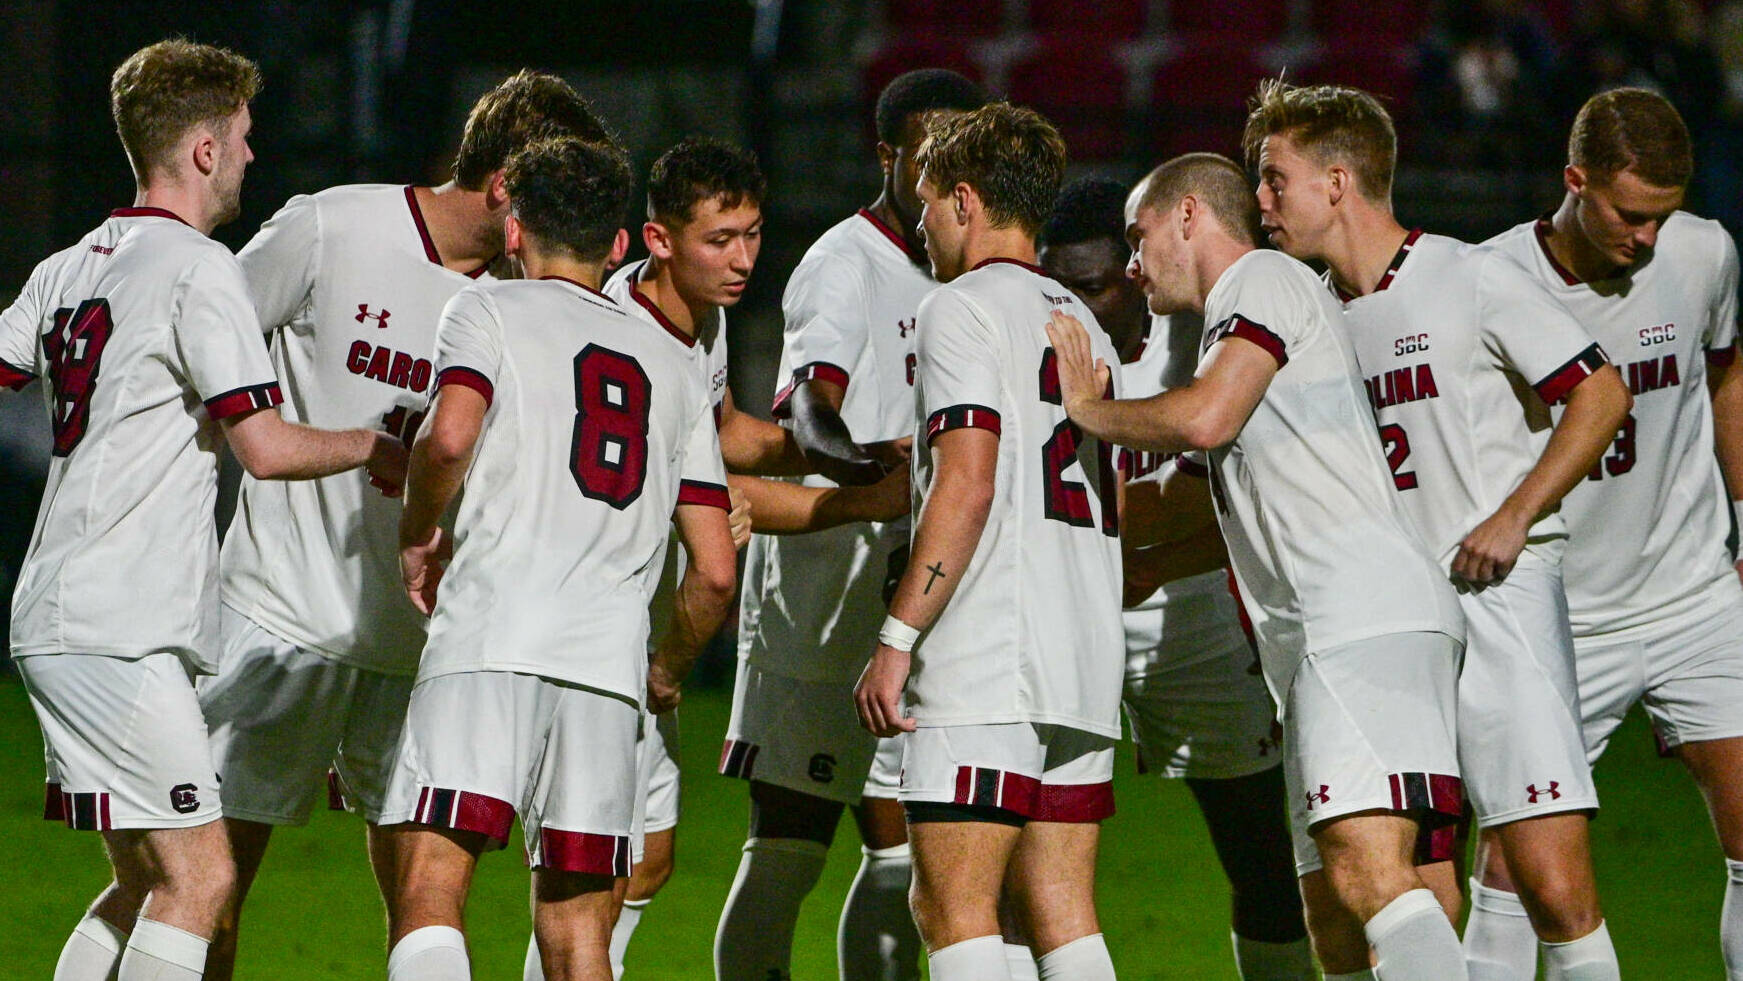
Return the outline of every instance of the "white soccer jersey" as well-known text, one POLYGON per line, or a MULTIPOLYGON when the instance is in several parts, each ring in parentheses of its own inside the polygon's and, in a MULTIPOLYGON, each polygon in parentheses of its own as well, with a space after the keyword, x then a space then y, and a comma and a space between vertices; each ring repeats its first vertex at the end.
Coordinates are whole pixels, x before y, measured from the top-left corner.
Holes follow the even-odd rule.
POLYGON ((1725 602, 1736 602, 1738 585, 1726 544, 1731 522, 1728 497, 1714 454, 1712 409, 1706 385, 1707 360, 1727 364, 1734 356, 1737 336, 1738 252, 1729 234, 1717 223, 1677 211, 1662 225, 1652 258, 1628 272, 1603 281, 1580 283, 1550 256, 1543 237, 1551 233, 1548 220, 1519 225, 1489 242, 1520 262, 1565 305, 1617 363, 1634 396, 1634 405, 1608 454, 1562 502, 1571 535, 1563 567, 1574 635, 1585 637, 1657 621, 1694 609, 1709 590, 1725 590, 1725 602))
MULTIPOLYGON (((1608 360, 1586 330, 1512 259, 1492 248, 1412 230, 1373 293, 1345 300, 1346 321, 1396 489, 1425 541, 1444 568, 1449 568, 1463 538, 1495 512, 1535 466, 1552 432, 1549 408, 1608 360)), ((1531 525, 1522 559, 1559 563, 1568 533, 1561 515, 1552 511, 1531 525)))
POLYGON ((436 349, 437 384, 472 386, 490 402, 457 515, 455 556, 440 590, 418 678, 482 670, 524 673, 591 688, 641 703, 644 694, 649 605, 674 509, 679 503, 727 507, 723 470, 709 403, 681 349, 639 323, 607 296, 566 279, 485 283, 457 293, 442 314, 436 349))
POLYGON ((1210 453, 1210 476, 1230 560, 1259 640, 1266 678, 1279 705, 1285 704, 1296 667, 1304 656, 1388 633, 1441 632, 1463 641, 1463 622, 1454 591, 1416 532, 1396 493, 1378 441, 1338 302, 1307 266, 1277 251, 1255 250, 1230 265, 1206 297, 1204 349, 1232 336, 1255 343, 1276 359, 1279 370, 1235 441, 1210 453))
MULTIPOLYGON (((262 325, 272 336, 272 357, 286 395, 285 417, 319 427, 384 429, 411 443, 433 390, 433 356, 437 321, 446 300, 485 272, 482 266, 470 276, 444 268, 427 231, 411 186, 357 185, 292 198, 238 254, 262 325)), ((311 651, 372 671, 404 675, 415 673, 424 638, 424 621, 404 598, 398 575, 398 501, 384 498, 361 469, 311 481, 258 480, 244 476, 237 511, 222 548, 221 567, 224 601, 266 630, 311 651)))
MULTIPOLYGON (((863 210, 829 230, 810 248, 789 279, 783 299, 785 338, 778 377, 789 380, 774 401, 774 416, 786 418, 793 387, 813 378, 826 379, 846 388, 840 415, 855 441, 866 444, 911 435, 914 427, 913 356, 915 322, 920 301, 937 285, 927 271, 925 256, 910 253, 900 235, 863 210)), ((741 599, 745 629, 740 638, 740 655, 768 671, 809 682, 856 680, 885 611, 881 593, 889 554, 908 541, 910 525, 906 518, 886 523, 848 525, 805 536, 755 536, 749 548, 760 554, 757 579, 747 576, 741 599)), ((807 486, 834 487, 829 479, 814 474, 802 480, 807 486)))
POLYGON ((1124 645, 1120 623, 1121 567, 1115 499, 1118 478, 1112 447, 1082 433, 1066 419, 1045 327, 1054 309, 1073 315, 1089 329, 1095 354, 1112 364, 1118 358, 1090 311, 1066 289, 1034 266, 996 258, 933 290, 918 309, 917 432, 913 459, 916 515, 929 503, 951 508, 953 501, 928 501, 934 465, 929 442, 950 429, 977 427, 1000 435, 994 497, 976 549, 953 598, 916 646, 907 705, 922 727, 1019 722, 1053 723, 1118 739, 1124 645))
POLYGON ((41 262, 0 321, 0 382, 16 388, 40 376, 54 431, 54 450, 39 514, 13 599, 11 641, 13 656, 68 653, 139 657, 156 652, 176 653, 198 671, 212 671, 218 651, 217 535, 212 513, 217 487, 217 419, 280 402, 280 395, 240 269, 228 250, 160 208, 120 208, 76 245, 41 262))
MULTIPOLYGON (((1126 631, 1128 676, 1141 675, 1183 666, 1192 660, 1217 658, 1224 652, 1197 650, 1197 657, 1184 661, 1171 655, 1176 652, 1161 649, 1161 622, 1167 620, 1169 636, 1190 636, 1221 629, 1224 625, 1203 622, 1190 616, 1182 620, 1167 619, 1182 612, 1216 614, 1217 608, 1208 603, 1182 601, 1228 591, 1227 572, 1216 570, 1164 584, 1142 602, 1121 612, 1126 631)), ((1190 382, 1197 365, 1203 330, 1197 329, 1197 317, 1153 316, 1147 337, 1136 361, 1119 366, 1122 398, 1145 398, 1190 382)), ((1120 448, 1120 466, 1129 481, 1162 480, 1176 455, 1120 448)))

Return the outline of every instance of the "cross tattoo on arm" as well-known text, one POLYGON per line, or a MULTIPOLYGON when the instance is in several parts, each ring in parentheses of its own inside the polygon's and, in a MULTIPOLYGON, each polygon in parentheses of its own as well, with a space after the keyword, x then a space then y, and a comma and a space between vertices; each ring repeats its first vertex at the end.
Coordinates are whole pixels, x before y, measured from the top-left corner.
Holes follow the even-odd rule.
POLYGON ((922 593, 928 595, 937 578, 945 576, 941 561, 926 568, 931 574, 927 584, 922 593))

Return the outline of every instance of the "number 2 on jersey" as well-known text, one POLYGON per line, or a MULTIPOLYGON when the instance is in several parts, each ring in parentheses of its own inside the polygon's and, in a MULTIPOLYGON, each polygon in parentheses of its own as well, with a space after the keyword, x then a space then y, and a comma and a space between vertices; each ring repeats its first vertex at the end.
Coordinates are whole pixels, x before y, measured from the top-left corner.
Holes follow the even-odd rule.
POLYGON ((582 494, 621 511, 640 496, 646 476, 651 383, 636 359, 589 343, 574 359, 576 415, 572 433, 571 472, 582 494))
POLYGON ((53 456, 66 457, 81 443, 89 421, 90 402, 97 384, 101 356, 113 329, 110 308, 106 298, 84 300, 77 308, 61 308, 54 313, 54 329, 42 337, 54 399, 54 410, 52 414, 53 456))
MULTIPOLYGON (((1042 448, 1044 511, 1048 520, 1058 520, 1077 527, 1094 527, 1096 523, 1089 502, 1089 493, 1083 482, 1067 479, 1063 474, 1077 458, 1083 433, 1067 419, 1060 421, 1042 448)), ((1116 477, 1111 444, 1098 440, 1097 494, 1101 507, 1101 531, 1112 538, 1119 534, 1116 498, 1116 477)), ((1039 375, 1041 401, 1055 405, 1063 405, 1055 350, 1049 346, 1043 353, 1039 375)))
POLYGON ((1406 471, 1400 470, 1410 453, 1409 440, 1403 428, 1397 424, 1388 424, 1380 427, 1379 432, 1388 463, 1393 475, 1396 489, 1402 491, 1417 488, 1418 480, 1414 471, 1406 471))

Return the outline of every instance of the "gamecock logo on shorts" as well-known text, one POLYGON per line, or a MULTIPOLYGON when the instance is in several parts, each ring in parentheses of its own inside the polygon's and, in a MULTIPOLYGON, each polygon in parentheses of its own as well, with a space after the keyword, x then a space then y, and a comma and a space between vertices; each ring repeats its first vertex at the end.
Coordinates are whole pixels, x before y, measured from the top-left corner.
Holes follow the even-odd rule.
POLYGON ((177 813, 186 814, 197 811, 201 805, 196 795, 197 788, 195 784, 188 783, 173 786, 169 793, 170 804, 177 813))
POLYGON ((830 783, 834 778, 834 769, 837 761, 833 756, 825 753, 819 753, 810 758, 808 769, 808 774, 811 779, 820 783, 830 783))

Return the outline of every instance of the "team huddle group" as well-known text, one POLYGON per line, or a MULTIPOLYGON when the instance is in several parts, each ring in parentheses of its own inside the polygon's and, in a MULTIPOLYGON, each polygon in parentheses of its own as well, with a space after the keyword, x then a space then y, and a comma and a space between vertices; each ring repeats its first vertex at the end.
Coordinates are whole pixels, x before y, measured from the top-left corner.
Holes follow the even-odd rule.
POLYGON ((49 817, 102 833, 114 877, 64 943, 56 981, 229 979, 243 902, 276 826, 305 823, 319 793, 362 816, 388 916, 389 979, 466 980, 465 897, 480 854, 506 845, 517 817, 533 877, 527 980, 621 978, 628 940, 672 870, 679 798, 675 711, 689 667, 740 597, 739 670, 719 771, 750 782, 750 830, 712 952, 717 981, 785 979, 795 922, 846 808, 865 846, 837 939, 842 981, 918 977, 922 957, 935 981, 1114 978, 1094 907, 1094 869, 1124 708, 1143 770, 1186 779, 1231 883, 1235 967, 1245 980, 1523 981, 1619 978, 1590 860, 1587 825, 1599 805, 1589 766, 1637 700, 1705 793, 1727 860, 1720 940, 1730 978, 1743 978, 1743 586, 1733 566, 1730 486, 1743 488, 1743 373, 1736 367, 1738 252, 1720 226, 1679 210, 1692 167, 1683 121, 1659 95, 1627 88, 1594 96, 1573 123, 1561 206, 1479 246, 1404 228, 1390 210, 1396 138, 1380 103, 1354 88, 1266 83, 1251 100, 1242 165, 1209 152, 1167 160, 1131 188, 1093 177, 1065 185, 1066 146, 1050 122, 942 69, 909 72, 887 86, 875 109, 882 194, 818 238, 787 282, 776 423, 740 411, 727 384, 725 319, 756 265, 767 187, 752 154, 717 140, 685 139, 650 168, 643 259, 625 264, 632 171, 608 129, 561 79, 522 71, 479 98, 446 185, 349 185, 291 199, 236 256, 208 236, 237 213, 258 69, 231 51, 169 40, 135 52, 112 77, 112 113, 139 185, 136 201, 39 266, 0 319, 0 383, 42 385, 55 439, 48 485, 12 605, 12 651, 45 737, 49 817), (220 443, 247 471, 222 549, 212 520, 220 443))

